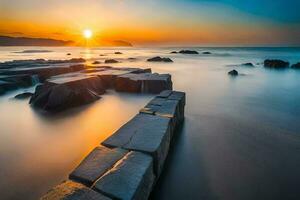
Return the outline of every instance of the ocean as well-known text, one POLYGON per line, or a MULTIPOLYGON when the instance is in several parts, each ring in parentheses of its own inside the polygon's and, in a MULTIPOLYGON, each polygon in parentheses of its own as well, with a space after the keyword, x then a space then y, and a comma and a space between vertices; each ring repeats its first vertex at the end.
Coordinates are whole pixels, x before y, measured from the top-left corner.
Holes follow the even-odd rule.
MULTIPOLYGON (((66 47, 0 47, 0 62, 12 60, 45 58, 43 59, 65 59, 79 57, 85 58, 90 62, 113 58, 121 62, 110 66, 152 68, 152 72, 171 73, 174 90, 186 91, 187 99, 184 125, 174 140, 163 172, 151 196, 155 200, 203 199, 208 200, 223 199, 237 200, 300 199, 300 70, 293 69, 275 70, 263 68, 263 61, 268 58, 281 59, 288 61, 292 64, 300 61, 300 48, 206 48, 202 47, 158 48, 88 48, 66 47), (170 57, 175 63, 150 63, 145 60, 155 56, 170 57), (193 49, 199 51, 200 55, 169 54, 179 49, 193 49), (235 68, 241 75, 232 78, 226 73, 235 68), (252 62, 254 67, 243 66, 240 64, 252 62), (201 54, 206 50, 213 54, 201 54), (113 54, 119 50, 121 55, 113 54), (129 61, 128 58, 137 58, 129 61)), ((52 116, 42 115, 32 109, 26 100, 15 100, 11 98, 23 91, 35 91, 33 86, 8 93, 0 97, 0 189, 1 199, 36 199, 53 186, 66 179, 68 175, 91 150, 136 114, 154 95, 147 95, 119 93, 109 90, 99 101, 52 116)))

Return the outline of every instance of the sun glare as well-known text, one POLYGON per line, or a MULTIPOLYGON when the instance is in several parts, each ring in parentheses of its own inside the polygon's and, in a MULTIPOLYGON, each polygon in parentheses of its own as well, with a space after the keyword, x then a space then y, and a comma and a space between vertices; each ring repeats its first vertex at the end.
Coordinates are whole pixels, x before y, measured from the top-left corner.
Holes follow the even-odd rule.
POLYGON ((89 29, 85 29, 83 32, 83 36, 87 39, 91 38, 93 34, 93 32, 89 29))

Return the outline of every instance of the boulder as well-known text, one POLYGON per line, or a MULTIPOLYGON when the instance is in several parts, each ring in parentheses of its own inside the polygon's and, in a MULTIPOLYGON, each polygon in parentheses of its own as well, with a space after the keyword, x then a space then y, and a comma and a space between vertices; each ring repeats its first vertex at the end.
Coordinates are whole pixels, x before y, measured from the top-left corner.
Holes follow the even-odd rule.
POLYGON ((116 55, 124 54, 122 52, 115 52, 116 55))
POLYGON ((16 99, 24 99, 29 98, 34 94, 30 92, 25 92, 20 94, 19 94, 14 97, 16 99))
POLYGON ((162 172, 163 165, 168 153, 171 137, 171 122, 170 118, 163 117, 154 115, 142 114, 138 114, 132 119, 124 125, 117 131, 111 136, 101 143, 103 145, 109 147, 117 147, 126 149, 131 150, 138 151, 150 154, 154 160, 154 167, 156 175, 158 175, 162 172))
POLYGON ((199 54, 197 51, 193 50, 182 50, 178 52, 181 54, 199 54))
POLYGON ((97 65, 95 64, 100 64, 102 63, 98 61, 95 61, 91 64, 97 65))
POLYGON ((71 54, 72 53, 67 53, 67 56, 70 56, 71 54))
POLYGON ((106 62, 104 63, 109 64, 118 63, 120 62, 114 59, 109 59, 104 61, 106 62))
POLYGON ((78 183, 71 181, 66 181, 56 186, 49 191, 45 195, 40 198, 40 200, 109 200, 111 199, 107 197, 79 183, 78 183))
POLYGON ((207 55, 213 54, 211 52, 207 51, 203 52, 202 53, 202 54, 207 55))
POLYGON ((131 200, 148 200, 150 194, 154 184, 155 178, 153 171, 153 160, 150 156, 143 153, 133 151, 127 154, 121 161, 116 164, 113 169, 109 171, 98 180, 94 185, 93 189, 102 193, 114 199, 131 200))
POLYGON ((128 74, 122 75, 117 77, 115 81, 115 87, 116 91, 124 92, 139 93, 159 93, 164 90, 171 90, 172 86, 171 75, 167 74, 148 73, 144 73, 136 74, 130 73, 128 74))
POLYGON ((249 67, 253 67, 255 66, 251 63, 244 63, 242 64, 240 65, 242 66, 249 67))
POLYGON ((276 59, 274 60, 270 60, 268 59, 264 61, 264 67, 269 68, 277 69, 281 69, 289 67, 289 62, 288 62, 281 60, 276 59))
POLYGON ((227 73, 232 76, 237 76, 238 75, 238 71, 236 70, 232 70, 227 73))
POLYGON ((171 54, 177 54, 179 52, 175 51, 172 51, 171 54))
POLYGON ((300 62, 297 63, 292 65, 291 68, 296 69, 300 69, 300 62))
POLYGON ((158 56, 156 57, 154 57, 146 60, 149 62, 174 62, 169 58, 163 58, 158 56))
POLYGON ((52 82, 47 82, 43 85, 37 86, 36 90, 34 94, 30 100, 30 104, 34 107, 47 111, 52 112, 56 112, 64 110, 69 108, 86 104, 90 103, 99 99, 101 94, 105 93, 105 89, 104 85, 99 77, 81 77, 83 78, 66 79, 66 81, 59 80, 55 80, 52 82))
POLYGON ((106 147, 101 146, 95 148, 79 165, 69 176, 69 178, 78 182, 80 182, 88 186, 90 186, 106 172, 112 168, 113 168, 114 164, 120 160, 122 158, 129 152, 125 150, 117 148, 113 149, 106 148, 106 147))

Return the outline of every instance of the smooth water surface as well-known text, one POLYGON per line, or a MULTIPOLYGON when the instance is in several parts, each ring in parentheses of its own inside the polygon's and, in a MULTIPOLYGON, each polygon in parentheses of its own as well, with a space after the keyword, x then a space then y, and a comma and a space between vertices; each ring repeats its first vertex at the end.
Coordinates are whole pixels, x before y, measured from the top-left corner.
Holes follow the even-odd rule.
MULTIPOLYGON (((185 91, 187 95, 186 116, 182 131, 178 133, 174 141, 163 173, 151 197, 158 200, 181 199, 223 199, 227 200, 244 199, 300 199, 300 91, 300 70, 269 70, 262 67, 263 60, 267 58, 280 58, 294 63, 300 61, 300 48, 195 48, 199 51, 211 51, 212 55, 181 55, 168 53, 178 48, 131 48, 107 49, 95 48, 91 49, 77 48, 40 48, 10 47, 0 49, 0 60, 45 58, 52 59, 68 59, 67 53, 72 53, 72 57, 82 57, 92 62, 96 60, 101 61, 107 58, 116 58, 122 62, 113 66, 152 68, 154 72, 172 74, 174 89, 185 91), (170 57, 175 63, 153 63, 145 62, 146 59, 154 56, 170 57), (13 53, 30 49, 40 49, 53 51, 44 53, 13 53), (238 70, 241 75, 234 78, 228 76, 227 72, 233 69, 238 70), (256 67, 234 66, 251 61, 256 67), (122 51, 123 55, 115 55, 113 51, 122 51), (129 62, 129 57, 138 58, 129 62)), ((26 100, 17 101, 9 99, 14 93, 0 97, 0 151, 0 193, 4 199, 34 199, 45 192, 52 186, 65 179, 69 173, 88 152, 132 117, 153 96, 145 95, 122 94, 109 91, 102 99, 90 105, 70 110, 54 117, 40 115, 31 108, 26 100)))

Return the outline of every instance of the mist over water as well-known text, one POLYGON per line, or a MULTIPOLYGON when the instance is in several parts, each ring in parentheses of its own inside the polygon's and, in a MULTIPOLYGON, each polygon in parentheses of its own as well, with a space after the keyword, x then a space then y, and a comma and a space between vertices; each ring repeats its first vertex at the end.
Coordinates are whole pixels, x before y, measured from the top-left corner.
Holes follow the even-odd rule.
MULTIPOLYGON (((174 141, 163 173, 153 193, 151 198, 160 200, 177 199, 299 199, 300 170, 300 91, 300 70, 270 70, 262 67, 263 59, 276 58, 286 60, 292 63, 300 62, 300 48, 194 48, 201 53, 197 55, 170 54, 171 51, 184 48, 94 48, 90 49, 74 48, 7 47, 0 49, 0 61, 19 59, 66 59, 76 57, 86 58, 91 63, 96 60, 101 62, 109 58, 114 58, 122 62, 111 66, 151 68, 155 72, 172 74, 174 90, 186 91, 187 101, 184 125, 174 141), (146 59, 155 56, 170 57, 175 63, 153 63, 145 62, 146 59), (228 76, 227 72, 235 68, 242 75, 234 78, 228 76), (248 62, 254 63, 255 67, 236 66, 248 62), (212 55, 202 55, 201 51, 210 51, 212 55), (121 51, 122 55, 115 55, 114 51, 121 51), (137 58, 131 61, 127 58, 137 58)), ((31 91, 34 87, 9 93, 0 97, 0 177, 0 189, 1 199, 35 199, 66 178, 71 171, 90 151, 138 112, 153 96, 118 93, 109 90, 99 101, 89 105, 69 110, 54 116, 46 116, 33 110, 28 104, 28 100, 14 100, 10 98, 24 90, 31 91)))

